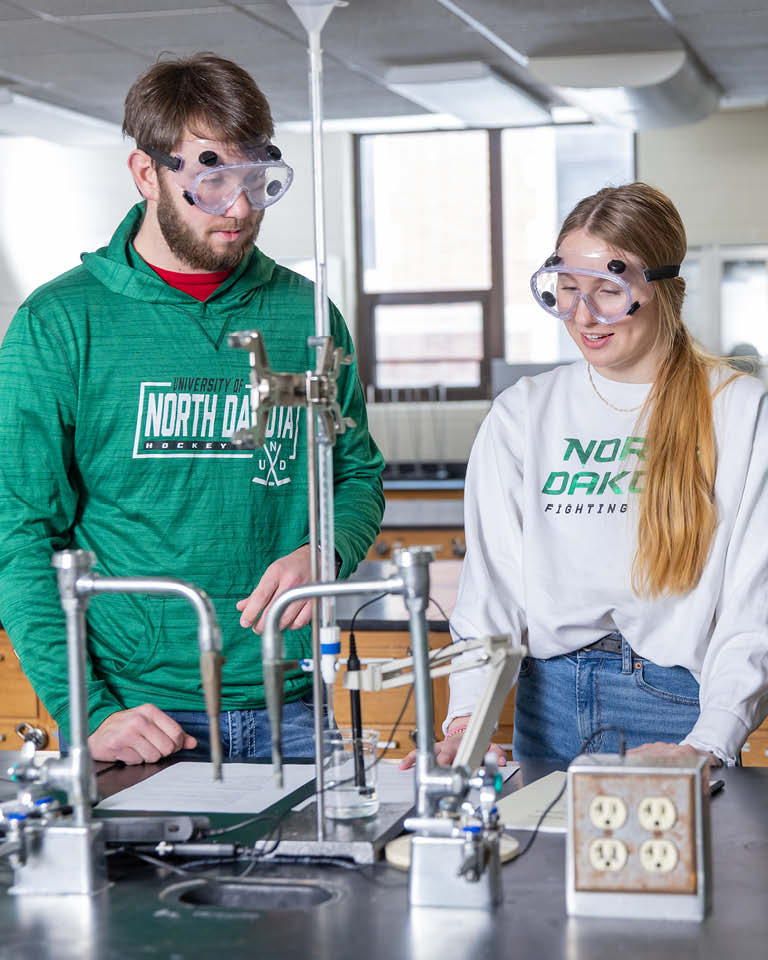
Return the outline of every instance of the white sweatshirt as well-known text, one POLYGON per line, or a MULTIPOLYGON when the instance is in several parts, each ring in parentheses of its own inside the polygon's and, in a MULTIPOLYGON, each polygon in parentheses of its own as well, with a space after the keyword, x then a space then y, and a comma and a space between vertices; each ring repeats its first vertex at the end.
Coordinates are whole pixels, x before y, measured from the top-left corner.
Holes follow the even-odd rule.
MULTIPOLYGON (((468 465, 465 500, 466 554, 451 624, 455 638, 510 632, 538 659, 570 653, 618 629, 637 654, 662 666, 682 665, 700 681, 700 718, 684 742, 732 763, 749 733, 768 713, 768 399, 761 384, 752 377, 738 377, 713 399, 718 462, 715 493, 719 521, 708 560, 698 585, 686 595, 642 600, 630 588, 631 565, 636 549, 637 495, 643 484, 644 438, 636 436, 638 412, 619 412, 600 399, 590 383, 585 360, 530 378, 524 378, 498 396, 477 436, 468 465)), ((472 713, 485 681, 480 669, 453 674, 448 719, 472 713)), ((645 400, 651 385, 621 383, 603 378, 593 369, 595 389, 616 408, 635 409, 645 400)))

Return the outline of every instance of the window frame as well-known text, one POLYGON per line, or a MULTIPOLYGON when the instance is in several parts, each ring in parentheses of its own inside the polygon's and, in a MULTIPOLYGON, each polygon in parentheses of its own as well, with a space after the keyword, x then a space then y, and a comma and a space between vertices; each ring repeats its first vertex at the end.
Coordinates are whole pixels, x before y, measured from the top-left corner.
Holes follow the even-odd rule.
MULTIPOLYGON (((390 389, 375 387, 376 354, 374 320, 375 308, 380 305, 437 305, 443 303, 480 302, 482 310, 483 355, 480 362, 479 383, 476 387, 446 387, 445 396, 447 400, 476 400, 489 398, 491 389, 490 374, 491 358, 504 356, 504 289, 502 177, 500 129, 485 129, 488 140, 490 279, 489 288, 429 291, 421 290, 402 292, 373 292, 364 290, 361 145, 363 137, 376 134, 355 134, 353 139, 355 243, 355 259, 357 310, 356 332, 358 371, 368 397, 377 400, 388 399, 390 389)), ((425 388, 403 386, 402 391, 412 390, 417 394, 425 388)))

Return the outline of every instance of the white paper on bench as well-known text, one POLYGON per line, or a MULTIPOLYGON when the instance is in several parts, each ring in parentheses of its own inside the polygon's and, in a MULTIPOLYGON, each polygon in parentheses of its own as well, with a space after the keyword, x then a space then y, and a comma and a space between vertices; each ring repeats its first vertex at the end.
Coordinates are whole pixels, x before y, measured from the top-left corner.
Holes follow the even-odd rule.
POLYGON ((271 764, 227 763, 223 765, 223 781, 215 782, 212 778, 212 764, 204 762, 179 762, 160 771, 156 774, 101 801, 97 808, 101 810, 161 811, 185 813, 259 813, 314 778, 314 764, 284 764, 284 789, 278 790, 274 785, 271 764))

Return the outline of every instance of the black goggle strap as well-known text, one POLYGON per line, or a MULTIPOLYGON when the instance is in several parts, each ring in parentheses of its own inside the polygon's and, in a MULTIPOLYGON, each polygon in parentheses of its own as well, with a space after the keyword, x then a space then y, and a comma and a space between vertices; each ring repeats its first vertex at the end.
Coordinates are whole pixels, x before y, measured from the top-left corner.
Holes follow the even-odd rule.
POLYGON ((653 268, 644 268, 643 275, 647 282, 651 282, 659 280, 675 278, 679 276, 680 268, 680 264, 676 265, 666 265, 653 268))
POLYGON ((143 146, 137 144, 137 147, 148 155, 158 163, 174 171, 178 171, 182 165, 182 158, 177 156, 172 156, 151 148, 143 146))

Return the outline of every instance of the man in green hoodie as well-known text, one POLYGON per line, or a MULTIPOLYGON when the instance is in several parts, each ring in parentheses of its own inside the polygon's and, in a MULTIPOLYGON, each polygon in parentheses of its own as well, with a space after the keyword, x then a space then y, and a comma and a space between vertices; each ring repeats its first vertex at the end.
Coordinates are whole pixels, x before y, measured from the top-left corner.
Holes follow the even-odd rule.
MULTIPOLYGON (((281 197, 293 176, 273 144, 270 107, 250 76, 235 64, 209 54, 158 62, 136 81, 126 99, 124 131, 137 141, 128 164, 143 201, 130 211, 106 247, 82 256, 82 265, 36 290, 18 310, 0 350, 0 615, 30 681, 66 737, 68 733, 65 626, 50 556, 63 548, 92 550, 104 575, 174 575, 205 588, 215 604, 224 642, 221 726, 225 757, 269 755, 269 743, 258 639, 270 602, 286 589, 310 580, 304 414, 294 407, 272 411, 264 448, 248 453, 232 445, 232 434, 249 423, 248 362, 245 352, 227 348, 227 333, 250 328, 262 331, 274 369, 300 371, 315 366, 308 340, 314 333, 313 284, 269 259, 254 244, 266 207, 281 197)), ((95 759, 151 762, 204 740, 204 708, 197 662, 195 615, 182 599, 107 594, 93 599, 88 610, 88 681, 89 743, 95 759)), ((334 449, 335 543, 340 577, 350 574, 376 537, 383 509, 380 475, 384 463, 369 434, 361 387, 354 366, 343 368, 338 385, 341 411, 358 425, 339 437, 334 449)), ((285 756, 313 755, 310 679, 299 672, 286 675, 285 756)), ((283 617, 289 659, 309 655, 309 603, 291 606, 283 617)), ((348 353, 354 349, 342 318, 330 305, 332 336, 348 353)))

